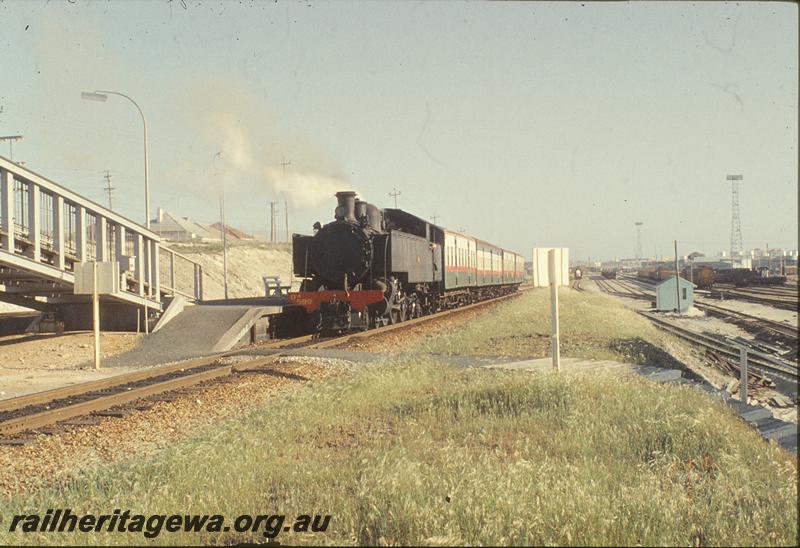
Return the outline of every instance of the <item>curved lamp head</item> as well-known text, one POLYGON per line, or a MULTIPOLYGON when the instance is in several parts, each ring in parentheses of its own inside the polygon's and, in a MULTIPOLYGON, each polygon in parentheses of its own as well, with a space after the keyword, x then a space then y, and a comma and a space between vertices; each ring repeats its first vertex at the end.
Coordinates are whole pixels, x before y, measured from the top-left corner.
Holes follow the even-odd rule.
POLYGON ((104 102, 107 100, 107 95, 101 93, 91 92, 81 92, 81 98, 85 100, 89 100, 93 101, 104 102))

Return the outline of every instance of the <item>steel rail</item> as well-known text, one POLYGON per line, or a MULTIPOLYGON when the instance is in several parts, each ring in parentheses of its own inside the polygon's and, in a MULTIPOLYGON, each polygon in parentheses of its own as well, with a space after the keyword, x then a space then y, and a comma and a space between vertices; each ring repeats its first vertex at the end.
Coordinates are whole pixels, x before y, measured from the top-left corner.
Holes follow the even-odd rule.
POLYGON ((710 293, 711 296, 717 295, 724 298, 728 298, 768 305, 777 308, 785 309, 797 311, 800 304, 799 297, 796 292, 776 292, 770 288, 754 287, 746 287, 742 288, 731 285, 721 285, 723 284, 711 288, 710 293))
MULTIPOLYGON (((776 321, 731 310, 708 303, 701 302, 695 299, 694 306, 699 309, 708 311, 718 316, 743 321, 750 323, 753 327, 757 327, 774 332, 781 336, 796 340, 798 339, 797 331, 794 327, 776 321)), ((639 283, 643 286, 647 286, 652 287, 652 285, 642 281, 637 280, 631 283, 639 283)), ((655 298, 655 296, 645 291, 641 292, 651 298, 655 298)), ((628 283, 615 280, 623 285, 628 285, 628 283)))
MULTIPOLYGON (((712 349, 727 355, 737 361, 739 357, 739 348, 732 344, 682 327, 658 317, 648 311, 637 311, 660 327, 696 344, 712 349)), ((774 374, 778 374, 783 379, 794 382, 798 381, 798 368, 796 364, 765 354, 754 349, 748 347, 748 359, 749 363, 767 370, 774 374)))
MULTIPOLYGON (((128 382, 113 386, 119 390, 111 394, 103 395, 100 388, 82 393, 88 395, 94 392, 101 392, 99 396, 84 401, 28 414, 0 422, 0 435, 8 436, 54 424, 62 421, 108 409, 134 401, 163 393, 193 386, 197 384, 261 366, 276 360, 279 356, 258 357, 240 364, 223 364, 193 373, 189 373, 172 378, 133 388, 125 388, 128 382)), ((180 372, 173 367, 172 372, 180 372)), ((197 369, 200 364, 191 369, 197 369)))
POLYGON ((741 320, 752 324, 756 327, 760 327, 774 332, 785 337, 796 340, 798 339, 798 334, 796 326, 787 325, 777 321, 755 316, 721 307, 711 304, 695 300, 694 306, 702 310, 705 310, 715 315, 741 320))
POLYGON ((88 392, 106 389, 142 380, 153 377, 157 377, 177 371, 192 369, 211 364, 224 356, 224 354, 199 358, 176 363, 123 374, 49 390, 34 393, 0 401, 0 412, 18 409, 33 405, 45 403, 88 392))
POLYGON ((603 292, 610 294, 629 298, 646 299, 650 300, 654 297, 637 288, 632 288, 619 280, 615 279, 607 279, 595 278, 594 280, 603 292))

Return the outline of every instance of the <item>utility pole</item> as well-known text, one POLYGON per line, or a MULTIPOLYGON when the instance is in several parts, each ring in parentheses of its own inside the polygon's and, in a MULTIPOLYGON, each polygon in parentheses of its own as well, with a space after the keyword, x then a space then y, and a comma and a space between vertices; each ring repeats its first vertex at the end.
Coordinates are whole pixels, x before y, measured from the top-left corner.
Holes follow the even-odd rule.
MULTIPOLYGON (((227 260, 227 229, 225 223, 224 192, 224 178, 220 175, 220 186, 222 190, 220 194, 220 220, 223 251, 223 271, 224 293, 224 298, 228 300, 228 283, 227 260)), ((222 158, 223 151, 219 151, 212 157, 212 165, 215 169, 216 158, 222 158)))
MULTIPOLYGON (((284 200, 285 220, 285 226, 286 242, 289 243, 290 241, 289 229, 288 208, 288 204, 287 200, 284 200)), ((284 155, 280 164, 282 168, 284 177, 285 179, 285 172, 287 166, 291 165, 291 160, 287 161, 284 155)))
POLYGON ((677 296, 676 313, 680 314, 681 295, 679 279, 680 280, 678 265, 677 240, 674 240, 674 251, 675 269, 676 291, 677 296))
POLYGON ((222 237, 223 251, 223 267, 224 289, 224 298, 228 300, 228 287, 227 264, 227 230, 225 220, 224 191, 220 195, 220 220, 222 237))
POLYGON ((743 179, 743 175, 727 175, 727 181, 731 182, 732 199, 731 236, 731 241, 730 245, 731 253, 731 266, 733 269, 734 263, 734 255, 740 255, 740 262, 742 259, 743 248, 739 208, 739 184, 743 179))
POLYGON ((637 240, 636 247, 635 251, 636 259, 641 259, 643 254, 642 245, 642 235, 641 231, 642 231, 643 222, 639 221, 634 223, 636 227, 637 233, 637 240))
POLYGON ((431 221, 432 219, 434 225, 438 224, 437 223, 437 219, 441 216, 437 214, 433 214, 431 218, 431 221))
POLYGON ((269 202, 270 206, 270 242, 275 244, 277 235, 276 232, 276 218, 275 220, 277 200, 269 202))
POLYGON ((13 163, 13 142, 23 140, 25 136, 19 135, 13 135, 9 136, 0 136, 0 141, 9 141, 9 158, 13 163))
POLYGON ((113 210, 113 200, 112 202, 113 194, 113 190, 112 177, 109 171, 105 170, 104 178, 106 181, 106 185, 105 190, 107 194, 108 199, 109 209, 113 210))
POLYGON ((397 208, 397 196, 401 194, 401 191, 398 191, 395 186, 394 188, 393 186, 393 192, 390 192, 389 195, 390 196, 394 198, 394 204, 396 210, 397 208))

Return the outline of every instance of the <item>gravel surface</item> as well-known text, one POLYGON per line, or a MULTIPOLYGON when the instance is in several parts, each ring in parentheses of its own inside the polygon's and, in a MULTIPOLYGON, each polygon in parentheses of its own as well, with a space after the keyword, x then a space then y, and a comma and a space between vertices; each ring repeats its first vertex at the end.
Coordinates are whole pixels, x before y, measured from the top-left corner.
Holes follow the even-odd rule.
POLYGON ((696 297, 697 302, 705 303, 738 312, 783 323, 797 327, 798 323, 798 312, 789 310, 781 309, 766 305, 731 299, 724 300, 696 297))
POLYGON ((184 395, 171 402, 157 402, 149 410, 134 412, 124 418, 102 418, 99 425, 78 427, 50 436, 40 435, 34 443, 23 446, 0 446, 0 493, 9 495, 76 478, 87 471, 107 463, 141 458, 158 451, 177 440, 187 438, 211 424, 250 412, 272 397, 300 387, 307 383, 335 375, 351 367, 351 362, 320 358, 283 358, 267 370, 274 374, 253 373, 231 376, 222 382, 213 384, 195 393, 184 395))
POLYGON ((407 351, 413 345, 422 340, 436 337, 443 334, 455 331, 478 316, 491 312, 503 302, 464 311, 460 311, 438 319, 432 320, 413 326, 380 334, 379 332, 365 339, 354 339, 336 347, 337 348, 356 351, 394 353, 407 351))
MULTIPOLYGON (((17 335, 0 338, 0 399, 10 398, 71 384, 93 380, 122 372, 118 369, 111 370, 103 369, 98 371, 93 368, 93 334, 89 332, 76 332, 59 335, 17 335)), ((131 349, 138 343, 142 336, 135 333, 123 333, 103 332, 100 336, 102 357, 112 356, 131 349)))

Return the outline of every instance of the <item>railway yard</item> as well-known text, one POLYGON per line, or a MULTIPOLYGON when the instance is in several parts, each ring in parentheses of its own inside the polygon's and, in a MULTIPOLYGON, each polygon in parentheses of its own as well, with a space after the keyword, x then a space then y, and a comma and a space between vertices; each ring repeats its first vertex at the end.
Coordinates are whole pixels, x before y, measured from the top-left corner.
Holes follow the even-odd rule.
MULTIPOLYGON (((738 362, 741 346, 747 347, 753 372, 749 380, 755 390, 768 386, 787 396, 796 403, 797 385, 798 332, 797 327, 798 293, 796 284, 792 287, 753 288, 741 289, 721 288, 696 294, 694 306, 698 314, 672 318, 650 312, 649 308, 655 301, 654 284, 631 275, 610 279, 596 275, 582 285, 591 284, 604 293, 628 300, 639 312, 661 328, 704 350, 710 361, 724 370, 738 371, 738 362)), ((735 383, 726 388, 735 388, 735 383)))

